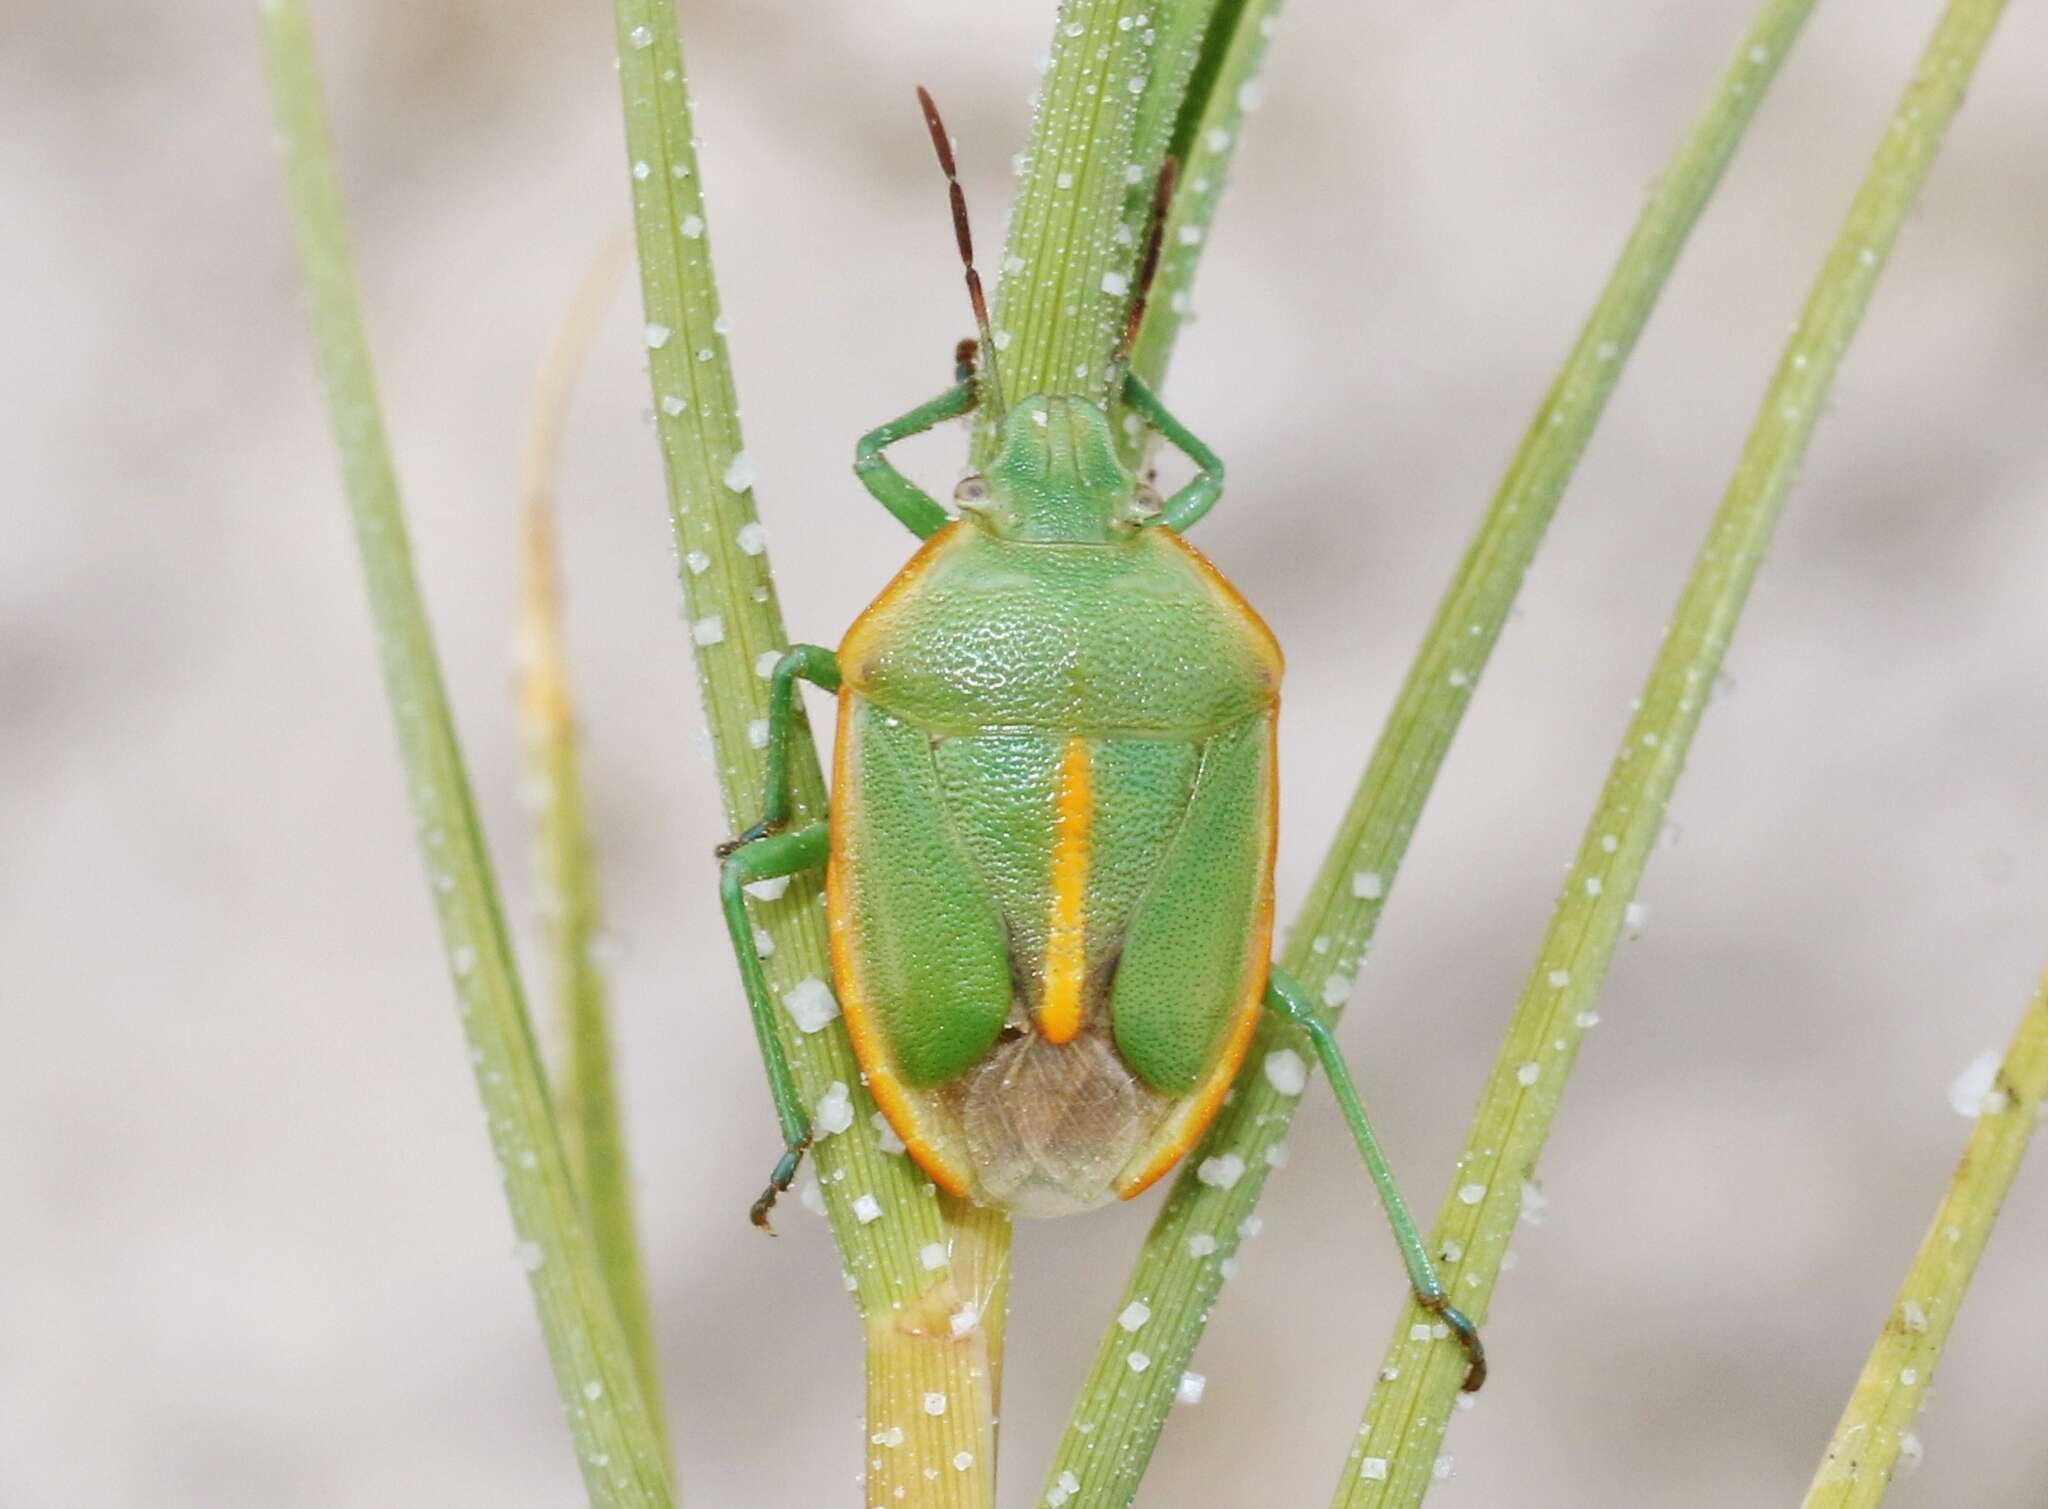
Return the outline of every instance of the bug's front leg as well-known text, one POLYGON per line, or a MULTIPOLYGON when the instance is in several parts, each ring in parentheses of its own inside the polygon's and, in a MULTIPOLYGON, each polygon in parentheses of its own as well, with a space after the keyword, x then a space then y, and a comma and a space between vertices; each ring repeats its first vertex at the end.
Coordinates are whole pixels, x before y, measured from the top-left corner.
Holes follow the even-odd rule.
POLYGON ((752 1207, 751 1218, 757 1226, 772 1232, 767 1216, 778 1195, 788 1189, 811 1139, 809 1120, 776 1028, 773 1003, 746 904, 744 887, 751 882, 793 875, 825 864, 829 848, 828 826, 821 821, 791 833, 765 836, 734 851, 721 864, 721 900, 786 1148, 764 1192, 752 1207))
POLYGON ((1467 1374, 1462 1386, 1465 1392, 1477 1391, 1487 1376, 1486 1354, 1474 1323, 1449 1301, 1424 1242, 1401 1195, 1337 1044, 1329 1021, 1300 983, 1276 966, 1271 970, 1265 998, 1267 1008, 1293 1021, 1307 1032, 1377 1189, 1419 1305, 1442 1320, 1459 1341, 1467 1357, 1467 1374))
POLYGON ((836 694, 842 682, 836 655, 820 645, 796 644, 780 657, 772 674, 768 723, 767 767, 761 819, 739 835, 719 845, 714 852, 721 860, 748 844, 781 830, 790 819, 792 805, 789 741, 798 708, 797 681, 803 679, 836 694))

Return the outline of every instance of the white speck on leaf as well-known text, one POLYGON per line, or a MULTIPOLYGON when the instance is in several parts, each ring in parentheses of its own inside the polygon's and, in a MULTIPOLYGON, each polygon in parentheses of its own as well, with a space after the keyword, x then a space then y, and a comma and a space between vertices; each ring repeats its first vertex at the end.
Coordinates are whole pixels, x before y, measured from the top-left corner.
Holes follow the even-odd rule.
POLYGON ((1176 1402, 1185 1406, 1195 1406, 1201 1403, 1206 1387, 1206 1376, 1195 1371, 1184 1371, 1176 1390, 1176 1402))
POLYGON ((697 239, 702 237, 706 224, 700 216, 692 213, 685 216, 679 226, 680 233, 686 239, 697 239))
MULTIPOLYGON (((734 453, 722 476, 722 481, 727 489, 737 493, 746 491, 754 486, 758 478, 758 472, 748 452, 743 449, 734 453)), ((758 550, 747 553, 757 554, 758 550)))
POLYGON ((1352 877, 1352 891, 1355 898, 1369 900, 1378 900, 1384 896, 1384 879, 1378 871, 1355 871, 1352 877))
POLYGON ((1971 1119, 2005 1109, 2006 1096, 1995 1088, 2001 1059, 1997 1050, 1987 1050, 1964 1067, 1951 1083, 1948 1092, 1949 1103, 1958 1115, 1971 1119))
POLYGON ((1148 1322, 1152 1313, 1150 1307, 1142 1300, 1134 1300, 1117 1316, 1117 1323, 1125 1331, 1134 1334, 1148 1322))
POLYGON ((1305 1090, 1307 1075, 1306 1066, 1300 1055, 1292 1049, 1280 1049, 1267 1054, 1263 1065, 1265 1077, 1275 1091, 1286 1096, 1298 1096, 1305 1090))
POLYGON ((1244 1160, 1234 1152, 1204 1159, 1197 1169, 1197 1181, 1210 1186, 1225 1189, 1233 1188, 1245 1171, 1244 1160))
POLYGON ((673 333, 669 326, 656 322, 648 322, 644 329, 645 343, 649 349, 660 349, 667 343, 673 333))
POLYGON ((789 987, 783 994, 783 1006, 799 1029, 807 1034, 818 1032, 840 1014, 840 1007, 829 986, 815 976, 810 976, 789 987))
POLYGON ((698 646, 709 646, 721 643, 725 640, 725 630, 722 615, 712 614, 695 621, 692 626, 692 639, 698 646))
POLYGON ((854 1200, 852 1208, 859 1222, 863 1225, 870 1224, 879 1219, 883 1213, 880 1204, 872 1194, 862 1194, 854 1200))
MULTIPOLYGON (((778 876, 744 884, 743 891, 749 896, 762 901, 772 901, 780 899, 787 891, 790 881, 789 876, 778 876)), ((791 991, 802 989, 814 981, 806 979, 791 991)))

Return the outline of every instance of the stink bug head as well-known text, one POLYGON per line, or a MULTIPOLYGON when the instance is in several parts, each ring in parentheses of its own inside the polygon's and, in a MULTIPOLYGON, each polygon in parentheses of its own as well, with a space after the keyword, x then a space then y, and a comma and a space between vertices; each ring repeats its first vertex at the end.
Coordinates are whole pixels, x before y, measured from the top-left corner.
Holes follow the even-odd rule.
POLYGON ((1011 410, 1001 425, 997 453, 984 473, 963 481, 955 496, 962 509, 981 526, 1006 539, 1037 543, 1108 543, 1129 536, 1136 527, 1159 514, 1157 496, 1128 469, 1117 454, 1108 417, 1101 407, 1080 397, 1055 395, 1028 398, 1011 410))

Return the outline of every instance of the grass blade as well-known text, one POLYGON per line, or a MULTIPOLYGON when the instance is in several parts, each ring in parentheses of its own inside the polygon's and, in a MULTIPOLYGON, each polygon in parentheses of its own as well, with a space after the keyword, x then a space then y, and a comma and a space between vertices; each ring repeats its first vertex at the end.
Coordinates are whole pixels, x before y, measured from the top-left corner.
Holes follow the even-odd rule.
MULTIPOLYGON (((1483 1319, 1531 1177, 1623 923, 1755 574, 1832 382, 2004 1, 1952 0, 1919 65, 1808 298, 1704 543, 1586 833, 1492 1072, 1432 1239, 1456 1302, 1483 1319)), ((1430 1339, 1427 1318, 1411 1303, 1405 1306, 1333 1502, 1343 1509, 1411 1509, 1426 1493, 1464 1366, 1456 1347, 1430 1339)))
MULTIPOLYGON (((1283 962, 1333 1009, 1346 1001, 1417 820, 1534 553, 1675 262, 1815 0, 1767 0, 1747 29, 1712 95, 1658 183, 1560 373, 1536 412, 1422 644, 1283 953, 1283 962)), ((1123 1503, 1131 1499, 1220 1289, 1221 1271, 1284 1143, 1296 1102, 1265 1081, 1266 1055, 1285 1048, 1310 1058, 1299 1033, 1270 1022, 1261 1029, 1230 1103, 1180 1176, 1154 1224, 1118 1307, 1143 1297, 1154 1314, 1141 1340, 1111 1324, 1060 1443, 1050 1482, 1070 1472, 1092 1502, 1123 1503), (1228 1188, 1201 1183, 1199 1170, 1209 1158, 1238 1160, 1246 1171, 1228 1188), (1143 1349, 1151 1365, 1134 1373, 1130 1354, 1143 1349)))
POLYGON ((664 1509, 675 1502, 658 1422, 650 1414, 578 1201, 559 1136, 417 585, 364 334, 305 7, 301 0, 268 0, 262 9, 264 40, 290 195, 311 296, 314 330, 383 665, 451 973, 519 1243, 592 1504, 621 1509, 664 1509))
POLYGON ((2048 975, 2044 975, 2011 1043, 1954 1176, 1881 1331, 1804 1500, 1804 1509, 1871 1509, 1882 1501, 1986 1242, 2038 1122, 2048 1090, 2048 975))
MULTIPOLYGON (((754 468, 743 447, 672 0, 615 0, 614 13, 649 362, 677 559, 726 818, 735 832, 757 817, 766 763, 757 743, 768 715, 768 669, 788 644, 753 495, 754 468)), ((843 1086, 856 1107, 850 1129, 819 1137, 810 1158, 866 1328, 870 1501, 964 1509, 991 1504, 1009 1228, 1004 1219, 933 1194, 925 1176, 899 1151, 886 1150, 842 1021, 807 1034, 778 1019, 790 1063, 810 1105, 843 1086), (952 1322, 972 1308, 980 1318, 957 1337, 952 1322), (854 1205, 870 1196, 880 1213, 863 1222, 854 1205), (935 1270, 921 1256, 934 1247, 947 1256, 935 1270), (933 1395, 945 1401, 937 1414, 924 1405, 933 1395)), ((774 946, 764 963, 774 994, 832 977, 817 876, 798 876, 778 898, 752 902, 755 924, 774 946)), ((792 762, 799 820, 824 813, 824 788, 811 738, 800 728, 792 762)), ((760 1170, 735 1186, 733 1241, 756 1241, 743 1212, 780 1150, 764 1096, 760 1170)), ((703 901, 714 898, 715 868, 705 856, 703 901)))
POLYGON ((519 706, 535 820, 539 892, 547 935, 560 1051, 555 1083, 556 1120, 616 1314, 632 1351, 643 1399, 660 1418, 662 1390, 613 1070, 606 983, 593 952, 603 918, 582 787, 566 652, 555 529, 554 476, 568 398, 629 247, 623 236, 610 239, 588 273, 555 337, 530 406, 523 474, 523 552, 519 628, 519 706))

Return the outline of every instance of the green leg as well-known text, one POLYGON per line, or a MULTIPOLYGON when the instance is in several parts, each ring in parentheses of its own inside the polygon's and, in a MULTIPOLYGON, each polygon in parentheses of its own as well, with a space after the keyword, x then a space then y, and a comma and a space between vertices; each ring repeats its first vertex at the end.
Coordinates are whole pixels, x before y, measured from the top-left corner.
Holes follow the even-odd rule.
POLYGON ((781 830, 790 819, 792 806, 789 743, 798 708, 796 682, 805 679, 829 692, 837 693, 842 682, 835 653, 819 645, 797 644, 781 655, 772 674, 768 723, 767 768, 761 819, 736 837, 718 846, 716 853, 721 859, 758 839, 781 830))
POLYGON ((882 453, 886 447, 969 412, 975 406, 976 392, 973 380, 964 380, 935 399, 864 435, 856 447, 854 470, 869 492, 920 539, 928 538, 951 521, 951 515, 938 502, 894 468, 882 453))
POLYGON ((1307 1032, 1378 1191, 1417 1300, 1423 1309, 1438 1316, 1459 1339, 1469 1362, 1463 1390, 1476 1391, 1486 1379, 1486 1354, 1474 1324, 1460 1311, 1451 1305, 1372 1128, 1326 1017, 1310 999, 1303 986, 1275 966, 1271 972, 1265 998, 1267 1008, 1292 1020, 1307 1032))
POLYGON ((1184 532, 1206 514, 1221 495, 1225 469, 1220 458, 1173 415, 1151 389, 1133 374, 1126 377, 1123 399, 1155 429, 1194 462, 1198 475, 1165 501, 1162 521, 1177 532, 1184 532))
POLYGON ((742 889, 750 882, 794 874, 825 864, 829 846, 827 824, 820 822, 792 833, 766 837, 736 850, 721 864, 721 901, 753 1020, 786 1150, 774 1169, 768 1187, 751 1209, 753 1223, 769 1231, 768 1212, 779 1194, 788 1189, 811 1138, 809 1120, 777 1032, 773 1004, 742 889))

